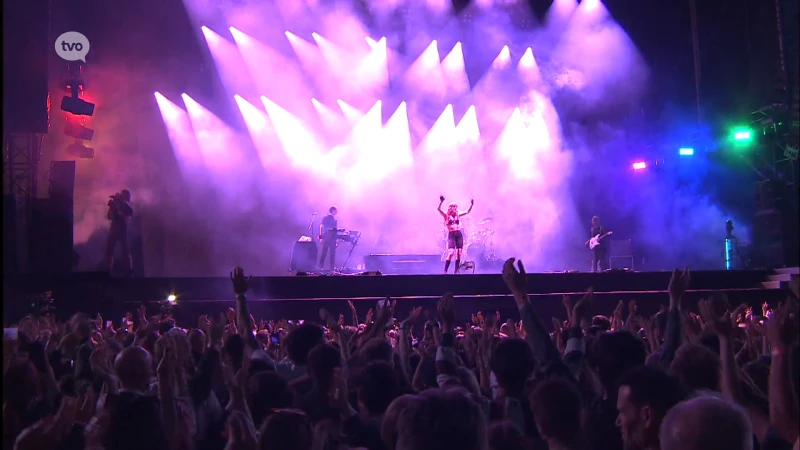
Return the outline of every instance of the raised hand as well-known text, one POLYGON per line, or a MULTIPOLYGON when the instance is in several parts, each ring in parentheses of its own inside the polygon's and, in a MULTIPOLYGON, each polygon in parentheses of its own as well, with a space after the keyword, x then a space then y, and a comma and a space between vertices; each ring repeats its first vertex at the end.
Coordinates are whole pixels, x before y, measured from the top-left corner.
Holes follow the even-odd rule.
POLYGON ((634 316, 638 316, 638 306, 636 300, 630 300, 628 304, 629 313, 629 317, 634 316))
POLYGON ((320 308, 319 313, 320 319, 324 322, 329 330, 333 333, 337 333, 341 331, 341 327, 334 317, 330 312, 323 308, 320 308))
POLYGON ((474 205, 474 199, 471 199, 470 202, 471 205, 474 205))
POLYGON ((455 321, 454 300, 452 293, 447 293, 442 296, 437 305, 437 311, 442 321, 443 328, 444 328, 443 332, 450 331, 455 321))
POLYGON ((590 287, 587 292, 578 303, 575 304, 570 315, 570 326, 573 328, 581 326, 581 322, 585 319, 587 314, 593 303, 593 287, 590 287))
POLYGON ((440 198, 440 203, 443 203, 445 201, 445 197, 442 195, 440 195, 439 200, 440 198))
POLYGON ((374 314, 374 311, 371 307, 367 312, 366 314, 365 321, 366 324, 370 324, 372 322, 374 314))
POLYGON ((177 367, 176 359, 174 356, 174 351, 168 344, 164 350, 163 354, 157 367, 157 374, 159 379, 159 383, 164 383, 170 385, 175 382, 173 377, 177 367))
POLYGON ((688 266, 682 271, 675 269, 673 272, 668 287, 668 292, 670 296, 670 307, 680 308, 680 301, 683 295, 689 287, 690 279, 690 271, 688 266))
POLYGON ((234 293, 238 295, 246 293, 248 289, 248 285, 250 280, 251 280, 252 276, 245 276, 243 268, 236 266, 230 274, 230 278, 232 283, 234 293))
POLYGON ((513 338, 517 337, 517 329, 516 324, 512 319, 508 319, 505 324, 506 326, 506 333, 509 338, 513 338))
POLYGON ((700 314, 706 325, 722 338, 730 338, 733 332, 734 326, 730 311, 726 311, 721 315, 715 314, 711 300, 701 300, 698 304, 700 314))
POLYGON ((407 318, 400 323, 400 329, 406 330, 410 328, 413 324, 415 322, 420 318, 423 310, 422 307, 414 307, 407 318))
POLYGON ((208 317, 208 315, 204 314, 198 317, 198 329, 199 329, 205 333, 208 333, 211 323, 208 317))
POLYGON ((527 296, 527 276, 522 261, 516 261, 515 258, 509 258, 504 264, 502 275, 505 282, 514 296, 527 296), (517 267, 513 266, 515 261, 517 262, 517 267))
POLYGON ((573 311, 574 307, 574 302, 570 296, 569 295, 565 295, 563 296, 562 297, 562 302, 565 308, 567 315, 567 320, 570 321, 572 320, 573 311))
POLYGON ((562 327, 560 321, 556 318, 552 316, 551 320, 553 327, 553 340, 557 347, 560 352, 564 352, 565 348, 562 344, 562 338, 561 340, 562 331, 562 327))
POLYGON ((746 303, 742 303, 736 309, 735 308, 731 314, 732 319, 736 322, 738 323, 742 318, 743 314, 746 312, 749 307, 746 303))
POLYGON ((771 317, 767 321, 765 327, 765 335, 773 351, 780 349, 784 349, 792 344, 793 340, 796 339, 798 331, 798 319, 795 311, 794 318, 792 312, 792 302, 788 301, 778 306, 774 311, 771 317))
POLYGON ((387 297, 385 300, 379 301, 376 307, 376 311, 375 320, 377 326, 388 327, 391 322, 393 316, 394 302, 387 297))

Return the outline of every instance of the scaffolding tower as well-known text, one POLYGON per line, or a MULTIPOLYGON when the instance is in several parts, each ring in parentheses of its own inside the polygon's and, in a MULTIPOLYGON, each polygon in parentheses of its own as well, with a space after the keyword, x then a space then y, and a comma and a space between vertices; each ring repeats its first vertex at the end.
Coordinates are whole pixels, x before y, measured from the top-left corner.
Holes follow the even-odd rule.
POLYGON ((27 235, 32 212, 33 202, 37 195, 38 168, 41 157, 42 146, 44 135, 37 133, 6 133, 3 137, 3 171, 4 195, 3 199, 4 225, 4 273, 17 274, 27 272, 29 267, 29 249, 27 235))

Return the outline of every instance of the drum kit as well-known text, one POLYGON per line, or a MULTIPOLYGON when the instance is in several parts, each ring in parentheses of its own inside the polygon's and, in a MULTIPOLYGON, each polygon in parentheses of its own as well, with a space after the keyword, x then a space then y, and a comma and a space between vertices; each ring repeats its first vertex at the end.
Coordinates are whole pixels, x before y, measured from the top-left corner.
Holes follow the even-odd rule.
MULTIPOLYGON (((460 218, 462 225, 462 233, 464 237, 464 250, 462 260, 464 262, 471 262, 479 266, 484 262, 498 260, 494 249, 493 238, 495 232, 491 227, 493 221, 493 217, 487 217, 472 224, 472 220, 467 216, 460 218)), ((435 233, 437 245, 437 252, 442 254, 441 259, 445 260, 447 252, 448 229, 442 228, 435 233)))

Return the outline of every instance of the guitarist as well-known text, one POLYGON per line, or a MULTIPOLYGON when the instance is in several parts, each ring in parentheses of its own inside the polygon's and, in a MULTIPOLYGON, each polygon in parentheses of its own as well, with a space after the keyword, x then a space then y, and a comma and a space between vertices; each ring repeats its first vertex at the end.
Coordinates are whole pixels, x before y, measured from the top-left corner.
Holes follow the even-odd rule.
POLYGON ((590 239, 600 235, 599 245, 592 250, 592 272, 602 272, 608 268, 607 245, 605 240, 606 230, 601 224, 598 216, 593 216, 591 222, 590 239))
POLYGON ((329 208, 329 214, 322 219, 320 226, 320 230, 319 239, 322 244, 322 249, 319 264, 320 268, 324 268, 326 257, 330 251, 330 262, 331 270, 335 269, 335 259, 337 243, 337 221, 335 217, 339 210, 334 206, 329 208))

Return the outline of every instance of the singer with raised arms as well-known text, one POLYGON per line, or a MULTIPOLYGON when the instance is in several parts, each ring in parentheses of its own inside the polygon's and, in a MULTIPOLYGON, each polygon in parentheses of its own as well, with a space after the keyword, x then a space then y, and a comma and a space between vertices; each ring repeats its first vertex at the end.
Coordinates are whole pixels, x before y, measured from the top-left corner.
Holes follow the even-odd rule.
POLYGON ((469 209, 465 212, 459 212, 457 204, 454 202, 450 203, 446 212, 442 210, 442 206, 445 200, 445 196, 440 196, 440 202, 438 207, 438 211, 443 218, 448 232, 447 247, 447 253, 445 263, 444 273, 447 273, 453 258, 455 257, 456 261, 454 273, 459 273, 460 269, 461 259, 463 255, 464 238, 461 229, 460 218, 470 213, 474 205, 474 200, 471 200, 469 209))

